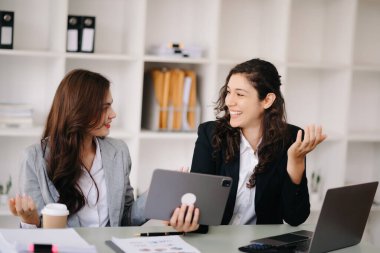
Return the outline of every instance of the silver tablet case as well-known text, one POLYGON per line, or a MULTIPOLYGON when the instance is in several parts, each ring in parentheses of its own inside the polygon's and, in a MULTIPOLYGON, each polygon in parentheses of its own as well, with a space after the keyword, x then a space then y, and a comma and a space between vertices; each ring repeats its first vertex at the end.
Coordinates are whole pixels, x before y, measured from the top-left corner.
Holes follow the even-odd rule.
POLYGON ((222 220, 226 204, 232 183, 232 178, 224 176, 220 176, 195 173, 187 173, 160 169, 156 169, 153 174, 147 198, 147 202, 145 208, 145 216, 152 219, 169 220, 175 208, 180 206, 182 196, 187 193, 193 193, 196 197, 195 207, 200 208, 200 219, 199 224, 208 225, 220 225, 222 220))

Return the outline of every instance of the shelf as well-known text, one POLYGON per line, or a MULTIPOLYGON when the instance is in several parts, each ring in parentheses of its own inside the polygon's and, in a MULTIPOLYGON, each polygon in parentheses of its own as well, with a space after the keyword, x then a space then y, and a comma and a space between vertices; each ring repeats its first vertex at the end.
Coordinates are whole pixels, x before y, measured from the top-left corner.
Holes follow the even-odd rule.
POLYGON ((380 115, 379 111, 380 105, 380 72, 364 71, 354 71, 353 73, 350 98, 351 104, 350 102, 349 106, 348 131, 350 133, 380 133, 380 115))
POLYGON ((173 0, 161 0, 159 1, 147 1, 146 12, 145 46, 144 51, 146 55, 151 51, 152 47, 172 42, 183 43, 191 47, 191 45, 201 47, 204 51, 202 56, 207 58, 214 55, 215 41, 217 20, 218 0, 208 0, 210 1, 194 0, 181 1, 173 0))
POLYGON ((354 71, 363 71, 376 72, 380 72, 380 65, 378 64, 362 64, 360 65, 355 65, 353 68, 354 71))
MULTIPOLYGON (((137 56, 141 54, 142 50, 142 39, 141 34, 143 30, 143 20, 144 16, 142 11, 146 1, 131 0, 117 1, 105 1, 101 0, 93 1, 88 1, 68 0, 68 8, 67 13, 73 15, 96 16, 95 48, 95 52, 100 54, 111 55, 115 54, 137 56)), ((67 15, 65 18, 65 24, 67 21, 67 15)), ((107 55, 106 60, 110 59, 107 55)))
POLYGON ((370 133, 370 132, 365 133, 365 131, 362 131, 358 133, 349 133, 348 138, 349 141, 354 142, 380 142, 380 132, 374 132, 370 133))
POLYGON ((139 153, 139 163, 138 170, 144 172, 138 174, 137 178, 138 192, 141 193, 148 189, 152 174, 155 169, 160 168, 162 169, 177 170, 182 167, 191 167, 192 155, 194 150, 196 134, 190 134, 185 137, 181 134, 164 134, 162 139, 159 134, 153 134, 153 136, 157 136, 158 138, 149 139, 142 138, 140 142, 139 153))
POLYGON ((65 55, 67 59, 77 59, 94 60, 98 60, 121 61, 135 61, 136 59, 135 57, 119 54, 101 54, 97 53, 93 54, 85 53, 66 53, 65 55))
POLYGON ((0 205, 0 215, 12 215, 10 211, 11 210, 9 210, 7 205, 0 205))
MULTIPOLYGON (((0 128, 0 137, 36 137, 40 138, 42 135, 43 129, 42 125, 41 127, 23 128, 0 128)), ((116 129, 111 129, 110 133, 110 137, 125 139, 129 139, 133 136, 127 131, 119 128, 114 128, 116 129)))
POLYGON ((8 56, 27 57, 35 57, 48 58, 63 57, 63 54, 58 52, 41 51, 35 50, 19 50, 15 49, 15 50, 4 49, 0 49, 0 55, 8 56))
POLYGON ((380 34, 373 31, 373 28, 380 26, 380 16, 378 15, 380 12, 380 1, 364 0, 358 1, 356 29, 354 49, 354 64, 380 64, 380 51, 378 47, 377 43, 373 43, 380 40, 380 34))
POLYGON ((356 1, 352 0, 323 1, 325 0, 313 1, 293 0, 290 12, 290 28, 288 36, 288 60, 292 62, 304 62, 321 63, 338 62, 344 64, 349 63, 351 59, 352 37, 353 39, 356 5, 356 1))
POLYGON ((0 128, 0 136, 5 137, 9 136, 12 137, 41 137, 43 129, 41 125, 40 127, 22 128, 0 128))
POLYGON ((299 61, 301 62, 288 62, 287 66, 291 69, 307 69, 326 70, 347 70, 349 69, 349 65, 348 64, 336 63, 330 62, 332 63, 328 63, 308 62, 303 62, 299 61))
POLYGON ((206 58, 196 58, 176 57, 167 57, 151 55, 147 55, 145 56, 144 57, 144 61, 147 62, 166 63, 179 63, 198 64, 206 64, 210 63, 210 60, 206 58))
POLYGON ((287 79, 284 88, 284 93, 288 118, 288 121, 301 127, 304 127, 310 124, 322 125, 326 129, 337 134, 344 134, 346 126, 346 122, 347 112, 346 108, 349 104, 350 76, 350 72, 345 70, 319 69, 298 69, 290 68, 287 72, 287 79), (339 94, 339 99, 333 99, 336 95, 334 94, 339 94))
MULTIPOLYGON (((345 177, 345 184, 354 184, 372 181, 380 181, 380 155, 380 142, 356 141, 354 142, 349 142, 347 148, 347 163, 345 177)), ((380 202, 380 193, 378 190, 375 199, 376 202, 380 202)))
POLYGON ((143 140, 164 140, 168 139, 173 140, 193 140, 195 141, 198 135, 194 132, 167 132, 163 131, 159 132, 156 132, 144 130, 140 133, 140 138, 143 140))
POLYGON ((268 59, 272 61, 281 61, 285 60, 286 50, 286 44, 282 41, 286 41, 289 9, 290 1, 276 0, 261 1, 243 0, 232 1, 226 0, 222 0, 220 10, 220 26, 218 41, 219 41, 218 58, 225 59, 241 59, 248 60, 249 58, 260 57, 268 59))

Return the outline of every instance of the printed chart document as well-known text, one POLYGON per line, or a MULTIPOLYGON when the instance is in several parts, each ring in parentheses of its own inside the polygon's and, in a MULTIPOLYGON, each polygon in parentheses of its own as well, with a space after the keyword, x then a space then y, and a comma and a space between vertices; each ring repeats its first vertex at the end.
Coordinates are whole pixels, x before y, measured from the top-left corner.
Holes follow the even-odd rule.
POLYGON ((112 237, 112 242, 118 246, 122 251, 130 253, 153 252, 178 253, 178 252, 195 253, 200 253, 200 251, 186 242, 178 235, 172 236, 161 236, 147 237, 125 238, 126 239, 112 237))
POLYGON ((77 252, 86 253, 96 253, 96 247, 87 243, 75 230, 71 228, 65 229, 0 229, 0 252, 14 253, 19 252, 28 252, 30 245, 37 244, 49 244, 53 245, 57 248, 59 253, 73 253, 77 252))

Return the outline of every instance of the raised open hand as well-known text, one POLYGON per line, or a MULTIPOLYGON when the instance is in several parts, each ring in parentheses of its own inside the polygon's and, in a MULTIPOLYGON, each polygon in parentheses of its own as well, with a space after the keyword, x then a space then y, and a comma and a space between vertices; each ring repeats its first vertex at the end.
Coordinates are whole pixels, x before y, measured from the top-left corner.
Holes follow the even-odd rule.
POLYGON ((293 182, 298 184, 301 180, 305 169, 305 158, 308 153, 315 149, 317 145, 324 141, 328 137, 323 133, 322 126, 309 125, 304 128, 305 133, 302 141, 302 131, 300 130, 298 131, 296 141, 289 147, 288 152, 288 161, 287 170, 293 182))
POLYGON ((305 132, 303 140, 302 139, 302 132, 300 129, 298 132, 296 141, 292 144, 288 150, 288 157, 297 158, 303 158, 319 144, 324 141, 327 137, 322 131, 322 127, 320 126, 310 125, 305 127, 305 132))

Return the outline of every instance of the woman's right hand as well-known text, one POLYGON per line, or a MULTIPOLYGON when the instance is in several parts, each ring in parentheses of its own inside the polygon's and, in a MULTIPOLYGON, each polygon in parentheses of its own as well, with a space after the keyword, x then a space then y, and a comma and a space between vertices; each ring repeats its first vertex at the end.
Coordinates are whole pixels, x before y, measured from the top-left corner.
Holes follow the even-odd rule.
POLYGON ((25 223, 34 225, 39 226, 40 224, 40 219, 37 211, 36 206, 33 200, 30 196, 26 196, 26 195, 21 196, 17 194, 15 198, 10 198, 8 202, 9 209, 13 215, 18 216, 19 216, 22 222, 25 223))
POLYGON ((194 205, 191 205, 187 206, 186 204, 182 204, 181 207, 177 207, 174 211, 168 225, 170 225, 175 229, 180 232, 191 232, 197 230, 199 227, 199 223, 198 225, 200 212, 198 208, 194 208, 194 205))

